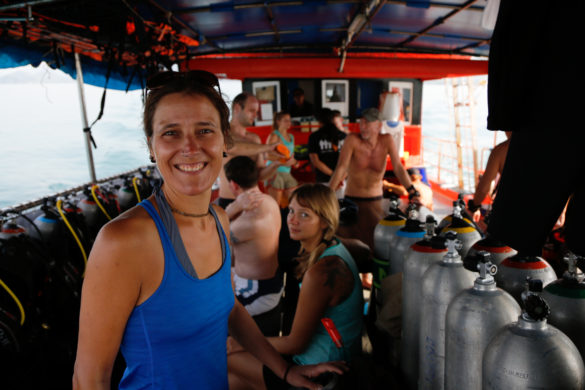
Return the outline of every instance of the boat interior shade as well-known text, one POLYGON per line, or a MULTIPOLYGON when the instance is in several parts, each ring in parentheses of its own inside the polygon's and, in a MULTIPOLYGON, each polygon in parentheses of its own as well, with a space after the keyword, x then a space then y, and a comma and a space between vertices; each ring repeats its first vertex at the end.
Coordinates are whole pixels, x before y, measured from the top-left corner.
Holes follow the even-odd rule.
MULTIPOLYGON (((421 74, 423 79, 472 74, 485 74, 492 30, 489 24, 489 0, 452 0, 448 2, 421 0, 387 1, 380 0, 358 1, 253 1, 143 0, 37 0, 23 1, 3 0, 0 4, 0 68, 4 68, 46 62, 75 76, 72 51, 82 54, 85 83, 103 86, 107 78, 111 89, 143 89, 145 76, 161 68, 200 68, 215 62, 203 62, 227 57, 244 61, 252 59, 259 65, 258 57, 271 59, 266 65, 279 70, 279 65, 290 63, 281 73, 310 68, 299 63, 299 58, 305 58, 307 64, 319 64, 317 77, 380 77, 370 65, 371 59, 385 58, 390 65, 383 72, 398 72, 395 77, 405 77, 404 70, 411 66, 406 60, 417 61, 431 58, 436 61, 449 61, 443 73, 421 74), (458 61, 468 64, 457 69, 458 61)), ((242 72, 235 72, 236 66, 214 70, 217 75, 232 78, 244 78, 242 72)), ((282 77, 282 75, 268 75, 262 70, 265 77, 282 77)), ((255 69, 246 65, 247 72, 255 69)))

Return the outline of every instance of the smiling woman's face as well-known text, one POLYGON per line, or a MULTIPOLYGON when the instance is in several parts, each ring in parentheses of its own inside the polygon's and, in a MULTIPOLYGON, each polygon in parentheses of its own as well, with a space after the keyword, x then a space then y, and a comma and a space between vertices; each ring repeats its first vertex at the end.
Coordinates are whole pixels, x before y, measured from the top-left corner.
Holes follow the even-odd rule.
POLYGON ((153 117, 153 134, 149 140, 149 147, 166 186, 183 195, 197 195, 210 189, 219 174, 222 164, 222 153, 225 146, 218 111, 206 97, 199 95, 173 93, 163 97, 158 104, 153 117))

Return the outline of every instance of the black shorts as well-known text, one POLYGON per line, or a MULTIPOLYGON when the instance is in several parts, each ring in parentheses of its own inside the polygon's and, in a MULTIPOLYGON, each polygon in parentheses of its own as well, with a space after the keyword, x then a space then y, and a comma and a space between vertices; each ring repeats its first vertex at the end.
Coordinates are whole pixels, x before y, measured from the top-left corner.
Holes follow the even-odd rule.
POLYGON ((514 132, 511 138, 508 152, 488 228, 489 234, 522 253, 529 255, 541 255, 543 245, 570 197, 572 198, 567 210, 565 220, 565 236, 568 249, 581 256, 585 255, 585 226, 582 221, 585 216, 585 155, 584 144, 585 136, 579 133, 570 134, 564 129, 554 130, 554 124, 548 132, 514 132))

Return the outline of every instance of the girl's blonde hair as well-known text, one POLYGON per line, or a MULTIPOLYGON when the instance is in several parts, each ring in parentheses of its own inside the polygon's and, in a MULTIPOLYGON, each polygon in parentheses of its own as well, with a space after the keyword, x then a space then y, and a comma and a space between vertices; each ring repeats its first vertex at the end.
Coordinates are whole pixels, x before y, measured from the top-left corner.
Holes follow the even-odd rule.
POLYGON ((334 191, 326 185, 316 183, 312 184, 304 184, 298 187, 291 195, 289 202, 296 198, 297 202, 303 207, 307 208, 313 211, 326 225, 322 232, 322 239, 318 246, 312 251, 307 253, 301 252, 297 258, 299 265, 296 270, 296 276, 300 279, 305 272, 316 262, 325 250, 331 244, 339 225, 339 204, 334 191))

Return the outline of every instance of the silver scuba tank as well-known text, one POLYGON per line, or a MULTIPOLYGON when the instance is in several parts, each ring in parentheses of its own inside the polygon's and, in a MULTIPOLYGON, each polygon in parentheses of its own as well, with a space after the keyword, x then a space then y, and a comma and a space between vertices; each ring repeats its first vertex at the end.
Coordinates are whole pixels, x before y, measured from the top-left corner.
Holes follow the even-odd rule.
POLYGON ((389 214, 376 225, 374 232, 373 282, 374 287, 379 289, 381 280, 387 276, 388 272, 391 246, 396 237, 395 233, 405 225, 406 217, 404 213, 398 208, 399 204, 399 197, 393 193, 390 197, 390 203, 389 214))
POLYGON ((518 253, 515 250, 499 241, 495 239, 488 235, 487 237, 480 240, 474 243, 471 247, 468 252, 468 256, 475 256, 476 252, 483 251, 488 252, 491 256, 491 262, 496 265, 499 265, 505 258, 513 256, 518 253))
POLYGON ((396 237, 389 249, 389 274, 401 273, 403 270, 404 256, 412 245, 423 238, 425 234, 425 232, 420 223, 417 216, 416 205, 411 204, 408 208, 408 218, 405 223, 405 226, 398 230, 395 234, 396 237))
POLYGON ((451 300, 462 290, 472 287, 477 274, 469 271, 464 268, 458 249, 462 244, 456 240, 457 234, 449 231, 445 236, 448 251, 441 261, 430 266, 423 276, 422 283, 422 306, 420 319, 419 352, 419 370, 418 389, 444 389, 445 331, 445 323, 447 307, 451 300))
POLYGON ((85 222, 91 233, 94 238, 103 224, 101 220, 101 211, 99 207, 95 201, 92 197, 90 189, 84 189, 82 197, 77 204, 77 206, 81 211, 82 215, 84 216, 85 222))
POLYGON ((574 254, 570 253, 564 258, 568 265, 568 269, 561 278, 547 285, 544 289, 542 296, 550 306, 551 310, 551 314, 548 319, 549 323, 556 327, 568 336, 574 343, 580 352, 581 356, 585 357, 585 335, 583 331, 585 327, 585 277, 581 271, 577 268, 577 258, 574 254))
POLYGON ((483 359, 482 378, 483 390, 517 390, 524 389, 575 390, 585 388, 585 367, 578 350, 572 341, 557 328, 547 323, 546 319, 550 311, 548 305, 538 294, 542 289, 542 282, 538 280, 528 280, 528 291, 522 292, 522 298, 524 309, 517 322, 507 325, 496 334, 486 348, 483 359))
POLYGON ((130 178, 126 177, 124 180, 123 184, 117 191, 118 202, 120 207, 121 211, 127 210, 134 206, 137 202, 137 196, 134 187, 130 178))
MULTIPOLYGON (((504 326, 515 321, 521 313, 521 309, 513 297, 503 290, 497 287, 493 276, 497 271, 497 266, 491 262, 491 256, 488 252, 480 251, 475 255, 475 261, 467 261, 464 266, 470 270, 479 270, 479 275, 472 288, 461 292, 452 300, 447 309, 446 322, 445 390, 481 390, 482 386, 481 374, 483 353, 491 338, 504 326)), ((466 259, 470 259, 469 254, 466 259)))
POLYGON ((536 256, 527 256, 520 253, 505 259, 500 263, 498 272, 495 277, 497 285, 509 293, 521 304, 521 295, 524 289, 526 278, 536 279, 541 280, 544 286, 545 286, 557 279, 556 274, 551 266, 543 258, 536 256))
POLYGON ((402 285, 402 320, 401 356, 400 360, 401 370, 406 380, 408 387, 412 389, 416 388, 418 376, 419 332, 422 299, 421 292, 422 277, 430 265, 440 262, 447 251, 444 238, 435 235, 436 221, 432 216, 428 216, 425 224, 426 232, 424 239, 413 244, 405 256, 402 285))
POLYGON ((440 235, 444 235, 449 231, 454 231, 457 235, 458 239, 462 244, 461 248, 459 252, 462 257, 466 257, 467 253, 474 243, 478 241, 482 238, 480 233, 475 227, 472 221, 463 217, 462 212, 464 209, 459 201, 453 201, 453 213, 450 222, 440 230, 440 235))
MULTIPOLYGON (((453 214, 455 213, 455 209, 457 206, 460 215, 464 209, 465 211, 465 203, 463 199, 463 194, 459 194, 458 199, 452 202, 453 206, 453 213, 444 217, 439 223, 437 229, 438 232, 440 232, 447 226, 451 223, 453 219, 453 214)), ((467 221, 467 222, 471 223, 473 222, 469 219, 464 217, 467 221)))

